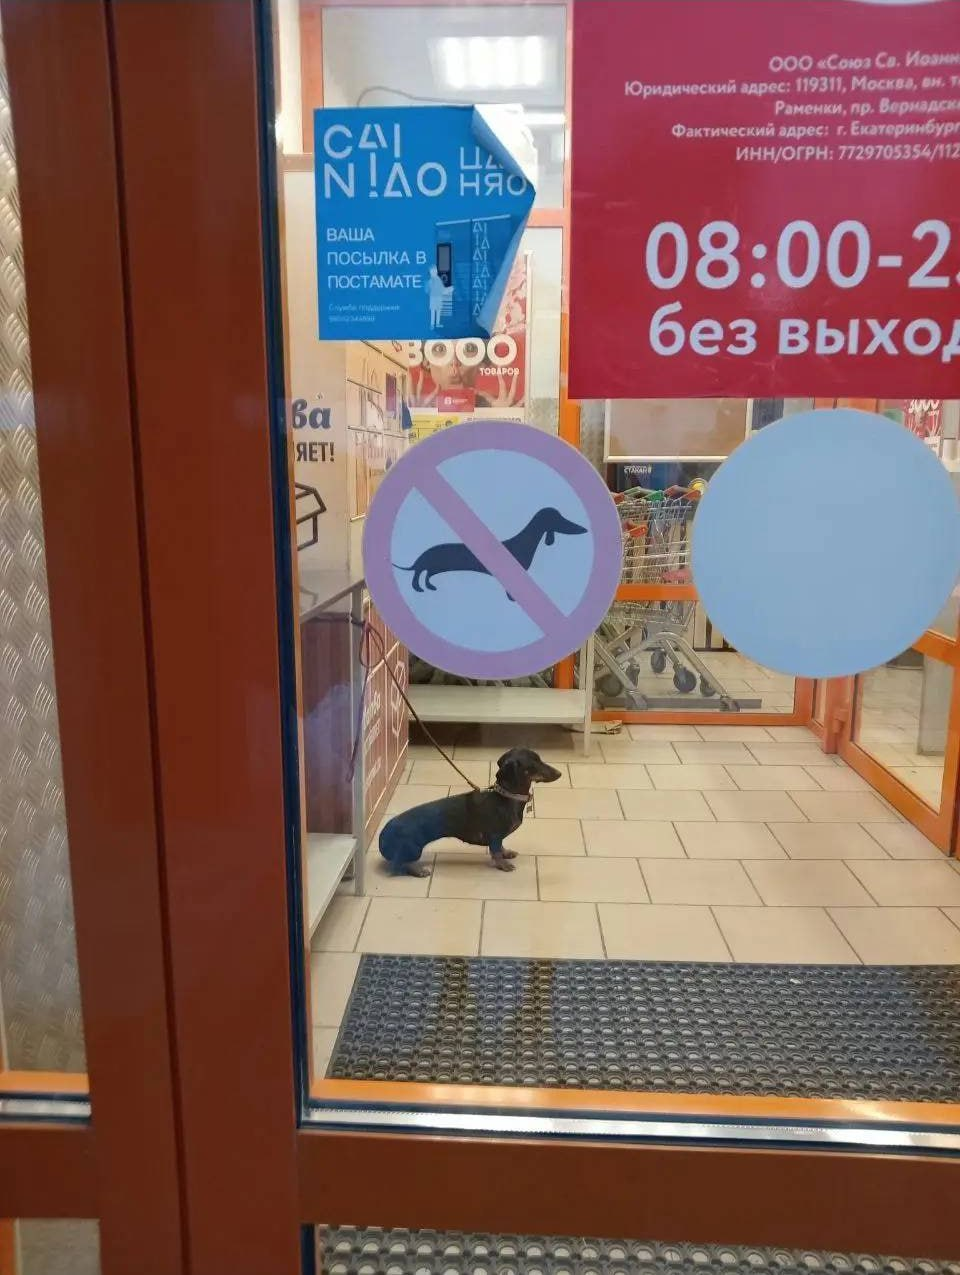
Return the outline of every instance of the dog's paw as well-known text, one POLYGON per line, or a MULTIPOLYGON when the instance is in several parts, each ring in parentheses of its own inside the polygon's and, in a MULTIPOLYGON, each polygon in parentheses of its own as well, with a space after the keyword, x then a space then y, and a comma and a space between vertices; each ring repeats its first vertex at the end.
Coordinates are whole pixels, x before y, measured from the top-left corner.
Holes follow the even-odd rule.
POLYGON ((431 872, 429 868, 424 865, 416 863, 412 863, 407 866, 406 871, 406 875, 418 878, 426 878, 431 876, 431 872))
POLYGON ((498 858, 493 860, 495 866, 498 870, 506 872, 511 872, 515 871, 515 864, 504 858, 498 858))
POLYGON ((517 858, 517 852, 504 848, 502 852, 502 858, 509 860, 513 860, 517 858))

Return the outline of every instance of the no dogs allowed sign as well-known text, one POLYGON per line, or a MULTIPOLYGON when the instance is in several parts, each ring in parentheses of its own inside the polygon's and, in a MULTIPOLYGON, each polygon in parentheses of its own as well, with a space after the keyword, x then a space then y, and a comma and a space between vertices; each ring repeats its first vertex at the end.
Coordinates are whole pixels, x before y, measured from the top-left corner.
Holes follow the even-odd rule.
POLYGON ((544 670, 577 649, 601 623, 614 597, 621 570, 620 522, 609 490, 588 461, 572 446, 529 425, 484 420, 437 433, 409 452, 388 472, 368 510, 363 542, 365 573, 370 593, 385 622, 415 654, 439 668, 461 676, 490 679, 521 677, 544 670))

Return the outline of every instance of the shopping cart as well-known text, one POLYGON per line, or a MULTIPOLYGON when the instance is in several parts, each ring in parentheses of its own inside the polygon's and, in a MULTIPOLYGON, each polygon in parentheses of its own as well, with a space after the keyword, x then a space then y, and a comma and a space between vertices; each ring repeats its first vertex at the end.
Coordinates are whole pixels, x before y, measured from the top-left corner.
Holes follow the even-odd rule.
MULTIPOLYGON (((670 668, 674 690, 687 697, 698 687, 707 707, 730 712, 740 709, 685 638, 693 615, 694 600, 672 600, 615 601, 596 635, 596 668, 595 689, 602 702, 643 709, 676 707, 676 696, 659 696, 646 671, 658 678, 670 668)), ((623 545, 622 584, 690 584, 689 568, 692 522, 703 487, 702 482, 689 489, 673 488, 661 492, 635 487, 615 497, 621 522, 623 545)), ((679 701, 687 709, 690 701, 679 701)))

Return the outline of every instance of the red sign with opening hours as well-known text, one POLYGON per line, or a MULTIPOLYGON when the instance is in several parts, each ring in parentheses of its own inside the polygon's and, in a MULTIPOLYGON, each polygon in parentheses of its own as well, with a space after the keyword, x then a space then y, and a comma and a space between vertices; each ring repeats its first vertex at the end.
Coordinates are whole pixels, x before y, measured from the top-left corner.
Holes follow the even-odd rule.
POLYGON ((739 396, 959 397, 960 373, 960 0, 902 3, 850 0, 592 0, 574 5, 574 37, 570 393, 577 398, 739 396))

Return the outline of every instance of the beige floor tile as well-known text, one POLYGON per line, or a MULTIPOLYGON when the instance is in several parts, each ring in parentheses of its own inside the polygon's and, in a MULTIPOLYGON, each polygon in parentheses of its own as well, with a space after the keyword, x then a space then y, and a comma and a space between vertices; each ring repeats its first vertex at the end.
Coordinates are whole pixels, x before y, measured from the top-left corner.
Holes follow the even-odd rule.
POLYGON ((806 726, 772 726, 767 728, 772 739, 779 743, 800 744, 809 743, 819 747, 816 737, 806 726))
POLYGON ((572 902, 621 902, 644 903, 650 901, 636 860, 625 858, 602 858, 587 856, 580 858, 546 858, 538 862, 539 896, 543 901, 572 902))
POLYGON ((736 962, 837 964, 858 963, 857 955, 843 937, 825 909, 813 907, 750 908, 736 907, 716 907, 713 912, 736 962))
POLYGON ((945 758, 943 753, 931 754, 920 754, 911 749, 902 749, 901 755, 896 764, 905 765, 911 767, 931 768, 939 770, 943 770, 945 758))
MULTIPOLYGON (((658 766, 654 765, 647 767, 651 779, 655 788, 665 790, 733 790, 735 785, 725 768, 720 764, 691 763, 692 764, 658 766)), ((744 769, 760 769, 758 766, 744 769)))
MULTIPOLYGON (((788 791, 819 790, 819 786, 809 772, 798 766, 780 765, 729 765, 727 769, 739 789, 746 791, 788 791)), ((830 768, 831 774, 835 768, 830 768)))
POLYGON ((912 741, 912 733, 903 727, 891 726, 876 726, 863 723, 857 734, 857 741, 868 750, 874 746, 883 745, 892 745, 902 747, 909 746, 912 741))
POLYGON ((541 855, 582 856, 585 852, 580 820, 572 818, 535 818, 525 820, 521 827, 506 839, 507 846, 523 855, 541 855))
POLYGON ((787 675, 777 674, 767 670, 759 670, 748 675, 748 681, 761 692, 781 692, 792 696, 796 686, 796 679, 787 675))
POLYGON ((514 872, 503 872, 494 867, 488 853, 481 847, 473 847, 470 855, 439 853, 430 883, 429 897, 443 899, 502 899, 533 900, 538 898, 536 860, 533 856, 520 856, 513 861, 514 872))
POLYGON ((938 909, 921 907, 847 908, 830 908, 831 915, 841 931, 862 960, 868 964, 960 964, 960 932, 938 909))
POLYGON ((811 822, 853 822, 857 823, 874 822, 898 822, 898 816, 870 792, 798 792, 793 795, 797 804, 811 822))
MULTIPOLYGON (((745 678, 729 677, 721 673, 718 678, 726 695, 734 698, 753 697, 756 693, 753 683, 745 678)), ((660 694, 665 693, 660 688, 660 694)))
POLYGON ((359 956, 355 953, 314 953, 310 959, 311 1023, 313 1027, 339 1028, 353 985, 359 963, 359 956))
POLYGON ((815 823, 773 823, 769 825, 773 834, 793 859, 829 860, 858 859, 886 859, 886 853, 863 828, 856 824, 848 823, 831 824, 815 823))
POLYGON ((851 862, 849 866, 880 906, 960 906, 960 874, 956 873, 947 862, 915 861, 887 860, 874 862, 851 862))
POLYGON ((680 761, 672 743, 659 741, 635 741, 631 739, 616 738, 609 740, 602 740, 600 746, 601 753, 606 763, 621 764, 676 764, 680 761))
POLYGON ((603 958, 603 951, 596 907, 593 903, 490 902, 484 906, 481 955, 552 958, 603 958))
POLYGON ((834 756, 823 752, 816 743, 804 744, 772 743, 766 744, 762 743, 749 744, 749 749, 755 760, 763 765, 794 765, 806 767, 834 766, 834 756))
POLYGON ((740 863, 731 861, 701 860, 640 860, 641 866, 651 900, 659 904, 699 904, 703 905, 726 904, 760 904, 760 899, 740 863))
POLYGON ((349 895, 336 895, 330 902, 311 941, 311 950, 316 951, 332 951, 349 952, 354 949, 369 903, 369 898, 349 895))
POLYGON ((645 766, 641 764, 630 764, 608 763, 601 767, 580 767, 574 763, 569 766, 572 788, 650 789, 651 783, 645 766))
POLYGON ((871 757, 886 767, 901 766, 905 764, 906 750, 892 745, 870 745, 862 740, 858 740, 871 757))
POLYGON ((315 1078, 320 1079, 324 1078, 331 1058, 338 1034, 338 1028, 313 1028, 313 1037, 314 1052, 313 1061, 313 1073, 315 1078))
POLYGON ((866 830, 893 859, 926 859, 941 860, 946 856, 917 829, 908 823, 872 823, 868 822, 864 824, 866 830))
POLYGON ((752 764, 754 760, 746 745, 741 742, 722 742, 713 741, 696 743, 680 743, 675 747, 682 763, 752 764))
POLYGON ((623 814, 616 790, 577 788, 564 789, 541 786, 536 789, 534 806, 537 818, 559 819, 563 818, 622 819, 623 814))
POLYGON ((436 800, 449 795, 451 786, 402 784, 397 787, 387 806, 387 815, 393 815, 412 808, 417 805, 436 800))
MULTIPOLYGON (((416 878, 408 875, 396 876, 390 875, 387 865, 374 844, 367 852, 364 891, 368 897, 426 898, 429 888, 429 878, 416 878)), ((433 846, 424 852, 421 859, 425 866, 432 869, 435 855, 433 846)))
POLYGON ((420 955, 476 955, 479 947, 481 905, 480 901, 453 899, 407 899, 373 898, 358 941, 358 951, 420 955))
POLYGON ((770 742, 771 738, 767 728, 758 726, 712 725, 701 725, 696 728, 703 741, 708 742, 770 742))
POLYGON ((960 907, 947 907, 942 909, 944 913, 959 930, 960 928, 960 907))
MULTIPOLYGON (((629 821, 621 822, 584 820, 582 826, 588 856, 611 857, 684 858, 684 850, 672 823, 668 821, 629 821)), ((696 826, 717 826, 713 825, 691 825, 696 826)))
POLYGON ((700 792, 657 790, 648 792, 621 790, 620 797, 626 819, 642 821, 705 820, 712 821, 714 817, 700 792))
POLYGON ((871 786, 854 771, 846 766, 840 767, 835 766, 831 767, 819 766, 808 768, 807 774, 814 779, 818 787, 824 790, 836 792, 872 792, 871 786))
POLYGON ((764 711, 785 714, 793 712, 795 708, 795 695, 791 693, 769 693, 764 691, 762 695, 762 707, 764 711))
POLYGON ((892 767, 891 774, 924 799, 926 803, 939 811, 941 806, 943 785, 943 775, 940 770, 928 767, 892 767))
MULTIPOLYGON (((461 783, 461 778, 453 767, 441 757, 431 761, 423 760, 414 761, 409 782, 415 785, 437 785, 461 783)), ((469 780, 481 786, 486 786, 491 782, 490 765, 486 762, 455 759, 459 768, 469 780)))
POLYGON ((629 725, 628 730, 631 739, 640 742, 661 741, 674 742, 697 742, 700 737, 697 727, 681 725, 639 725, 629 725))
POLYGON ((676 828, 688 856, 692 859, 782 859, 786 857, 785 852, 765 824, 757 822, 693 823, 677 822, 676 828))
POLYGON ((537 750, 542 759, 554 766, 563 766, 574 762, 581 765, 602 765, 604 760, 599 743, 604 736, 593 734, 589 751, 584 754, 582 746, 582 736, 576 735, 570 736, 573 741, 568 749, 541 749, 537 750))
POLYGON ((730 954, 709 907, 682 905, 658 905, 600 904, 598 908, 607 956, 611 959, 627 959, 657 961, 692 961, 729 962, 730 954))
POLYGON ((765 904, 772 906, 872 906, 873 900, 847 866, 839 862, 806 860, 794 861, 747 862, 744 866, 765 904))
POLYGON ((718 821, 751 822, 767 822, 775 820, 786 822, 804 822, 805 818, 788 793, 773 791, 740 791, 725 793, 707 793, 706 798, 718 821))

